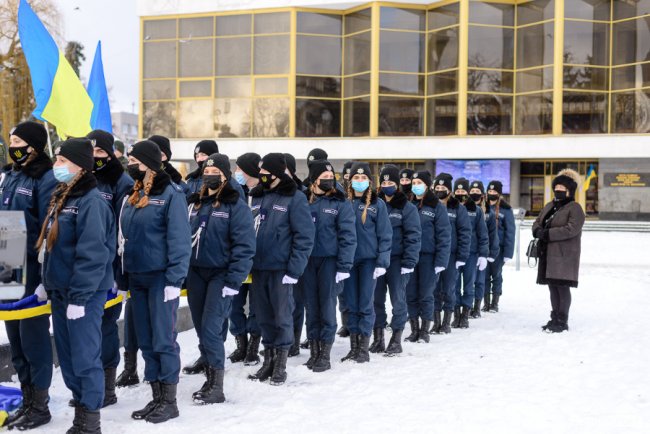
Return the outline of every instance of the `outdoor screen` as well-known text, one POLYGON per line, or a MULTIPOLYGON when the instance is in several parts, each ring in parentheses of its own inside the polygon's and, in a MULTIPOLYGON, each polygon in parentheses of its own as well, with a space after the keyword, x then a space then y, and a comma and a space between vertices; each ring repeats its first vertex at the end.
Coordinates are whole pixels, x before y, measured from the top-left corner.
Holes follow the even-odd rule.
POLYGON ((452 175, 454 180, 461 177, 467 178, 470 181, 481 180, 487 190, 489 181, 498 180, 503 183, 503 194, 510 194, 510 160, 437 160, 436 165, 436 173, 446 172, 452 175))

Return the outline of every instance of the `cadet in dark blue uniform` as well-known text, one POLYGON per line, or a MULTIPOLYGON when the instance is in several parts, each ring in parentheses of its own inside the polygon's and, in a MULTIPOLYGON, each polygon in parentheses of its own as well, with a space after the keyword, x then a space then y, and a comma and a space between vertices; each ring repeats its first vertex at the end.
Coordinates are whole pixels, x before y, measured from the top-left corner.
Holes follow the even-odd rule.
POLYGON ((402 192, 408 195, 412 192, 412 178, 414 174, 414 170, 408 168, 404 168, 399 172, 400 182, 400 188, 402 192))
POLYGON ((57 150, 57 160, 53 169, 56 179, 60 182, 52 196, 47 217, 43 225, 37 245, 43 259, 43 285, 52 299, 53 332, 59 361, 64 382, 73 395, 75 410, 73 426, 67 433, 100 433, 100 410, 104 402, 104 371, 102 361, 102 318, 108 291, 113 285, 114 277, 112 264, 116 254, 116 237, 115 220, 113 212, 96 187, 97 183, 92 173, 94 167, 93 148, 90 139, 67 139, 57 150))
POLYGON ((189 208, 190 224, 193 235, 193 247, 187 283, 188 301, 199 342, 200 352, 207 365, 205 369, 207 380, 201 389, 193 394, 194 401, 203 404, 220 403, 225 401, 223 390, 225 355, 223 335, 223 327, 230 314, 232 299, 251 269, 255 252, 255 233, 252 216, 249 209, 229 183, 231 175, 228 156, 219 154, 214 154, 204 160, 201 191, 189 208))
MULTIPOLYGON (((471 229, 469 217, 466 208, 456 199, 450 195, 452 187, 452 176, 446 173, 441 173, 436 178, 434 183, 436 195, 442 203, 446 205, 451 227, 451 244, 449 261, 445 270, 441 274, 434 292, 434 308, 436 312, 444 311, 444 316, 441 325, 435 321, 431 333, 451 333, 450 325, 452 313, 455 305, 455 290, 456 282, 459 271, 467 262, 469 256, 471 241, 471 229)), ((440 318, 437 314, 435 319, 440 318)))
MULTIPOLYGON (((337 332, 339 336, 344 338, 349 337, 349 331, 346 326, 348 315, 348 311, 345 302, 343 292, 344 283, 340 282, 337 284, 338 288, 338 293, 337 297, 339 306, 339 311, 341 315, 341 326, 337 332)), ((350 186, 350 175, 351 167, 354 162, 352 161, 346 161, 341 172, 341 183, 344 194, 347 195, 347 192, 350 186)))
POLYGON ((434 311, 434 291, 441 272, 447 268, 449 261, 451 242, 451 227, 446 207, 431 190, 432 181, 431 174, 427 171, 420 171, 412 174, 412 182, 410 186, 414 203, 418 209, 421 228, 421 246, 418 263, 414 272, 409 281, 406 289, 408 313, 411 334, 405 339, 410 342, 429 342, 429 323, 441 324, 440 311, 434 311), (422 325, 418 322, 422 318, 422 325))
MULTIPOLYGON (((1 210, 24 210, 27 234, 25 281, 25 297, 32 295, 41 282, 41 267, 37 259, 39 254, 34 247, 47 212, 50 199, 57 182, 52 174, 52 162, 45 152, 47 133, 43 125, 35 122, 24 122, 16 126, 11 132, 8 152, 14 163, 5 167, 0 177, 1 210)), ((11 348, 12 364, 18 375, 23 396, 22 406, 7 419, 6 426, 22 429, 34 428, 50 421, 51 417, 48 406, 48 390, 51 384, 53 364, 51 343, 49 331, 50 323, 49 314, 32 318, 5 322, 6 331, 11 348)), ((18 281, 22 280, 21 276, 16 276, 18 281)), ((46 295, 42 291, 41 298, 46 295)))
POLYGON ((350 335, 350 351, 341 361, 351 360, 360 363, 369 362, 369 340, 375 320, 375 316, 373 302, 376 280, 385 274, 390 264, 390 253, 392 242, 392 230, 385 204, 383 200, 379 199, 371 187, 371 179, 372 173, 368 164, 363 162, 355 162, 351 168, 351 181, 348 191, 348 197, 352 204, 356 217, 357 246, 354 263, 350 277, 344 281, 344 293, 345 303, 348 310, 348 320, 347 325, 350 335))
MULTIPOLYGON (((498 256, 500 250, 495 213, 486 206, 484 184, 480 181, 472 181, 469 196, 483 212, 488 234, 489 246, 489 253, 487 259, 487 263, 493 263, 498 256)), ((485 277, 487 272, 487 268, 483 270, 478 270, 475 282, 475 286, 474 305, 469 315, 473 318, 480 318, 481 304, 484 296, 485 286, 485 277)))
POLYGON ((350 270, 352 266, 356 247, 356 234, 355 219, 351 204, 346 199, 345 195, 336 188, 336 181, 332 166, 328 161, 318 160, 311 163, 309 174, 309 191, 308 195, 312 218, 316 227, 314 246, 306 268, 300 280, 305 296, 307 312, 307 334, 310 351, 310 359, 304 364, 315 372, 323 372, 331 368, 330 355, 336 332, 336 300, 338 293, 338 285, 350 276, 350 270))
POLYGON ((489 252, 489 239, 483 211, 469 196, 470 184, 468 179, 460 178, 454 182, 454 196, 467 210, 470 221, 471 230, 471 239, 470 252, 466 263, 459 271, 456 283, 456 302, 454 310, 454 319, 451 327, 458 328, 469 328, 469 315, 474 301, 475 289, 474 289, 477 272, 486 270, 489 252))
POLYGON ((502 293, 503 280, 502 273, 503 267, 505 263, 511 260, 514 254, 515 236, 515 222, 512 207, 502 198, 503 186, 500 181, 494 180, 489 183, 487 192, 487 196, 489 207, 495 214, 497 223, 498 235, 500 243, 500 252, 495 261, 489 264, 486 277, 485 305, 489 307, 489 312, 498 312, 499 308, 499 299, 502 293), (490 301, 490 294, 492 297, 490 301))
POLYGON ((153 399, 143 409, 133 413, 132 417, 154 423, 164 422, 179 415, 176 400, 176 392, 180 369, 179 347, 176 341, 176 315, 182 282, 187 275, 191 251, 191 238, 185 196, 179 186, 173 184, 162 166, 160 148, 150 140, 135 143, 130 153, 128 170, 135 183, 132 194, 125 203, 120 220, 120 248, 123 264, 123 270, 127 277, 133 305, 133 317, 139 346, 145 361, 145 380, 151 384, 153 399))
POLYGON ((252 199, 252 208, 257 234, 257 245, 252 272, 252 284, 251 293, 256 310, 256 314, 262 333, 264 347, 264 364, 250 379, 264 381, 271 377, 271 385, 281 385, 287 380, 286 365, 289 349, 293 342, 293 287, 303 273, 313 246, 315 230, 305 195, 298 192, 296 183, 286 174, 286 163, 284 155, 280 153, 270 153, 262 159, 259 178, 261 184, 251 192, 252 199))
POLYGON ((406 286, 414 271, 418 262, 421 244, 421 227, 416 206, 409 202, 408 196, 399 190, 399 169, 393 165, 387 165, 380 172, 380 188, 379 197, 385 201, 390 223, 392 228, 392 242, 390 264, 385 275, 379 277, 375 286, 374 303, 375 318, 373 334, 373 342, 368 351, 375 353, 386 352, 387 356, 402 352, 401 337, 407 319, 406 286), (384 330, 387 324, 386 303, 386 292, 389 291, 392 309, 392 318, 390 324, 392 335, 387 348, 384 343, 384 330))
POLYGON ((170 140, 166 137, 159 135, 153 135, 147 140, 154 142, 159 148, 161 152, 161 158, 164 170, 169 176, 172 182, 179 186, 187 195, 188 189, 188 185, 183 180, 182 176, 171 163, 172 154, 170 140))
POLYGON ((194 151, 194 159, 198 166, 197 169, 187 175, 185 179, 187 187, 187 196, 200 193, 202 185, 202 177, 203 165, 210 155, 219 153, 219 149, 217 143, 213 140, 201 140, 196 144, 194 151))
MULTIPOLYGON (((112 134, 101 130, 95 130, 86 137, 94 142, 94 175, 97 180, 97 187, 103 197, 109 205, 116 221, 119 221, 119 214, 124 199, 130 192, 133 186, 133 181, 124 171, 120 162, 116 157, 113 149, 114 139, 112 134)), ((102 322, 102 362, 104 367, 105 381, 105 390, 103 407, 117 403, 117 398, 115 392, 116 372, 120 359, 120 344, 117 321, 121 315, 123 303, 119 303, 104 311, 102 322)), ((118 255, 116 254, 113 261, 114 283, 113 292, 122 296, 125 302, 127 297, 126 284, 122 278, 121 263, 118 255)), ((117 235, 114 241, 117 247, 117 235)))

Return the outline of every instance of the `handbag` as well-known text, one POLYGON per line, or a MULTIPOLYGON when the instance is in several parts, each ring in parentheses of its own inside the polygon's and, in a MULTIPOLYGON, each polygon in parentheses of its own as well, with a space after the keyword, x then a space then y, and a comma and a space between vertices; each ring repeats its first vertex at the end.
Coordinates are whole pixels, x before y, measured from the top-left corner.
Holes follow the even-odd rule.
POLYGON ((535 238, 536 239, 531 240, 529 244, 526 252, 528 264, 530 268, 533 268, 537 266, 538 262, 539 255, 538 246, 539 239, 535 238), (534 259, 534 263, 532 266, 531 263, 531 259, 534 259))

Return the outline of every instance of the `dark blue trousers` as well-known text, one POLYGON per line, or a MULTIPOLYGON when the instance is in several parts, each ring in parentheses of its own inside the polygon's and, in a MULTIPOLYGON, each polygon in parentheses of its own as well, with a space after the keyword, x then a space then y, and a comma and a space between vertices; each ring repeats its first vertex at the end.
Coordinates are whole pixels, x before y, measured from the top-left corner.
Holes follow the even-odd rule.
POLYGON ((376 282, 373 278, 373 274, 376 264, 376 259, 364 259, 356 262, 350 272, 351 276, 344 281, 344 291, 345 303, 349 312, 347 327, 351 334, 362 334, 365 336, 371 336, 375 320, 375 315, 373 303, 376 282))
POLYGON ((106 310, 103 313, 101 328, 102 334, 102 353, 101 358, 104 369, 111 368, 117 368, 120 361, 120 343, 117 323, 122 311, 122 303, 119 303, 106 310))
POLYGON ((261 332, 262 343, 266 348, 288 350, 293 343, 294 338, 293 327, 293 319, 292 315, 294 310, 293 285, 282 284, 282 280, 285 275, 285 271, 267 271, 253 270, 252 277, 251 295, 256 311, 256 315, 261 332))
POLYGON ((478 270, 477 268, 478 254, 470 254, 466 263, 459 271, 456 282, 455 293, 455 307, 459 308, 459 307, 463 306, 468 308, 472 308, 475 295, 475 281, 478 270))
POLYGON ((306 268, 300 281, 305 299, 307 314, 307 336, 309 340, 321 341, 330 344, 334 342, 337 327, 336 306, 338 286, 335 282, 337 257, 310 257, 306 268))
POLYGON ((374 309, 375 315, 374 328, 385 328, 387 324, 386 301, 386 294, 389 292, 392 308, 391 330, 403 330, 407 319, 406 291, 406 287, 412 274, 401 275, 401 260, 400 256, 393 256, 389 267, 386 274, 378 278, 376 282, 374 297, 374 309))
POLYGON ((225 354, 223 333, 227 328, 227 320, 230 315, 232 303, 232 296, 222 297, 222 290, 225 285, 226 270, 195 267, 191 267, 186 281, 188 302, 194 325, 199 341, 199 349, 202 356, 206 359, 209 366, 224 370, 225 354))
MULTIPOLYGON (((477 269, 476 273, 475 284, 474 288, 475 290, 474 296, 475 300, 482 300, 484 296, 485 292, 486 277, 487 271, 487 266, 482 272, 477 269)), ((488 265, 489 268, 489 262, 488 265)))
POLYGON ((434 307, 435 311, 443 311, 450 312, 454 310, 455 304, 455 289, 458 272, 455 265, 455 252, 451 253, 447 268, 441 272, 434 293, 434 307))
POLYGON ((125 351, 134 352, 138 352, 138 343, 133 315, 133 303, 130 297, 125 304, 124 327, 124 345, 125 351))
POLYGON ((50 325, 50 315, 44 315, 21 320, 6 321, 5 326, 11 349, 12 363, 18 375, 20 383, 26 385, 32 385, 39 390, 48 389, 51 384, 53 368, 53 355, 49 329, 50 325))
POLYGON ((250 292, 251 284, 242 284, 237 295, 233 296, 232 305, 232 309, 230 317, 230 333, 235 336, 239 336, 249 333, 252 335, 260 336, 261 334, 257 321, 255 313, 253 301, 250 292), (248 316, 246 315, 245 308, 247 300, 248 298, 248 316))
POLYGON ((103 404, 104 394, 104 371, 101 358, 102 344, 102 337, 101 324, 108 290, 98 290, 91 297, 85 305, 85 316, 75 320, 68 320, 66 314, 68 303, 67 294, 60 291, 52 291, 52 310, 54 337, 60 367, 65 384, 72 393, 74 399, 89 411, 98 411, 103 404))
POLYGON ((435 273, 434 259, 434 255, 429 253, 421 253, 414 272, 411 276, 406 287, 406 295, 408 311, 408 318, 413 319, 422 318, 429 321, 433 321, 434 303, 434 289, 439 279, 439 275, 435 273))
POLYGON ((165 272, 150 272, 146 273, 129 273, 129 288, 132 297, 134 325, 140 349, 145 361, 144 381, 151 382, 157 381, 167 384, 177 384, 180 370, 180 348, 176 340, 177 336, 176 325, 179 299, 164 302, 165 272))
POLYGON ((302 283, 302 279, 299 279, 298 283, 294 285, 293 290, 294 303, 295 305, 292 316, 293 316, 293 325, 294 331, 302 331, 305 320, 305 300, 304 289, 302 283))
POLYGON ((504 258, 501 252, 494 262, 488 264, 485 282, 485 290, 489 293, 501 296, 502 292, 502 288, 503 282, 502 272, 504 264, 504 258))

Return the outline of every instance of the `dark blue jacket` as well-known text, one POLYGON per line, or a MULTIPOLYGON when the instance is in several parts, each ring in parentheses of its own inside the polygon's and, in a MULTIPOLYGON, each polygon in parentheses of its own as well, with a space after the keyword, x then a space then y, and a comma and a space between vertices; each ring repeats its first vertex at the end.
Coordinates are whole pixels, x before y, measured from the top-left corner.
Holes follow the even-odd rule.
POLYGON ((122 256, 124 273, 165 272, 167 286, 180 287, 188 273, 191 250, 191 237, 187 211, 186 199, 180 187, 170 181, 168 176, 164 172, 160 172, 156 175, 149 197, 149 204, 143 208, 137 208, 126 202, 120 220, 120 228, 124 243, 124 251, 122 256))
POLYGON ((116 250, 116 234, 114 214, 97 189, 95 177, 91 174, 86 174, 74 185, 58 215, 58 235, 55 244, 47 247, 52 249, 45 254, 43 266, 43 284, 47 291, 58 291, 66 294, 70 304, 84 306, 90 297, 98 290, 107 290, 113 286, 113 269, 112 264, 116 250))
POLYGON ((417 208, 409 202, 407 197, 402 191, 397 191, 390 201, 386 201, 384 193, 380 191, 379 196, 385 202, 392 229, 392 240, 391 257, 399 256, 401 259, 401 266, 410 269, 414 269, 417 264, 421 247, 421 240, 422 232, 417 208))
POLYGON ((337 257, 337 271, 347 273, 352 268, 357 242, 354 212, 350 203, 346 199, 343 193, 337 190, 333 196, 313 196, 313 201, 310 205, 311 215, 316 227, 314 245, 311 255, 313 257, 337 257))
POLYGON ((495 259, 499 256, 500 248, 500 244, 497 226, 496 217, 494 211, 488 208, 487 212, 484 213, 489 239, 489 257, 495 259))
POLYGON ((451 259, 462 262, 466 262, 469 256, 471 243, 471 226, 468 214, 466 208, 457 199, 452 196, 447 200, 447 211, 451 225, 451 259))
POLYGON ((414 205, 418 207, 421 228, 422 232, 421 241, 421 253, 430 254, 435 255, 433 267, 448 267, 451 245, 451 226, 445 205, 441 203, 434 193, 428 190, 421 201, 416 198, 413 201, 414 205))
POLYGON ((198 229, 202 226, 201 232, 194 244, 190 261, 190 266, 197 267, 214 268, 227 271, 225 285, 233 289, 238 289, 246 278, 251 269, 255 255, 256 241, 253 219, 249 208, 240 198, 239 194, 227 184, 220 194, 218 207, 214 208, 215 196, 209 196, 190 205, 190 225, 193 236, 197 237, 198 229), (195 208, 200 205, 199 210, 195 208))
POLYGON ((513 258, 514 254, 515 234, 516 227, 512 208, 508 203, 501 199, 498 208, 498 214, 496 206, 490 206, 490 209, 494 211, 496 216, 497 222, 498 234, 501 252, 504 258, 513 258))
POLYGON ((391 249, 392 243, 392 230, 387 211, 385 202, 378 198, 374 191, 368 189, 361 198, 355 197, 352 201, 352 205, 356 215, 357 248, 355 254, 355 262, 366 259, 376 259, 376 267, 388 268, 390 264, 391 249), (362 218, 364 210, 366 207, 366 198, 369 193, 371 196, 370 204, 367 209, 367 214, 365 224, 362 218))
POLYGON ((470 225, 472 229, 470 252, 470 254, 477 255, 481 257, 487 258, 489 254, 489 238, 483 210, 470 199, 468 199, 465 204, 466 209, 470 220, 470 225))
POLYGON ((38 252, 34 248, 40 233, 42 225, 47 213, 52 193, 57 184, 52 171, 52 161, 44 154, 40 154, 26 166, 21 167, 9 165, 5 167, 0 177, 0 210, 20 210, 24 211, 27 233, 25 282, 26 296, 31 295, 41 281, 41 268, 38 262, 38 252))
POLYGON ((296 279, 302 275, 313 247, 315 230, 307 200, 304 194, 298 192, 295 182, 290 177, 283 177, 278 186, 271 190, 265 191, 261 185, 251 190, 252 202, 251 210, 257 226, 257 246, 253 266, 253 270, 278 271, 285 271, 286 275, 296 279))
MULTIPOLYGON (((187 175, 185 181, 184 186, 184 190, 188 199, 188 203, 194 199, 190 197, 194 194, 199 194, 203 183, 202 176, 202 170, 203 169, 199 168, 187 175)), ((242 187, 235 179, 231 177, 229 181, 231 187, 238 193, 240 198, 245 201, 246 196, 242 187)))

